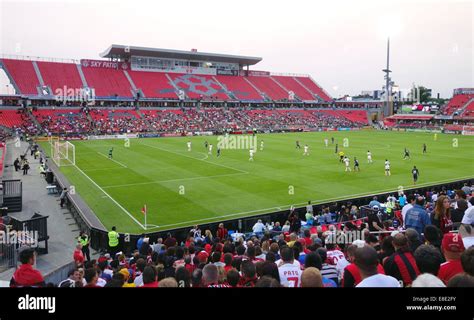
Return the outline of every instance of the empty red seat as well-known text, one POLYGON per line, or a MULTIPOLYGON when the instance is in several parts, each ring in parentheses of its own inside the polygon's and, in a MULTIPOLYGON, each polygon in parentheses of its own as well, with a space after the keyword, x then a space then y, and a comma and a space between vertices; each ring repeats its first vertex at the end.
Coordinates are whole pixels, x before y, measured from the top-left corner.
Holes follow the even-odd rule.
POLYGON ((103 68, 95 68, 89 67, 87 68, 82 68, 83 73, 87 82, 88 86, 95 89, 95 96, 100 97, 122 97, 129 98, 133 97, 132 93, 132 89, 130 84, 123 71, 124 70, 119 70, 103 68))
POLYGON ((24 60, 2 59, 2 62, 7 71, 11 76, 20 91, 19 94, 35 95, 39 94, 37 88, 40 84, 38 78, 34 69, 32 61, 24 60))
POLYGON ((292 77, 286 76, 272 76, 272 78, 276 80, 278 82, 289 91, 293 91, 301 100, 315 100, 314 96, 300 84, 292 77))
POLYGON ((315 94, 325 101, 330 101, 333 99, 325 93, 323 89, 316 84, 311 78, 307 77, 296 77, 294 78, 298 81, 314 94, 315 94))
POLYGON ((46 62, 38 61, 37 64, 39 69, 45 85, 49 86, 52 90, 52 94, 63 96, 75 96, 79 90, 83 88, 83 84, 78 71, 76 65, 72 63, 62 63, 46 62))

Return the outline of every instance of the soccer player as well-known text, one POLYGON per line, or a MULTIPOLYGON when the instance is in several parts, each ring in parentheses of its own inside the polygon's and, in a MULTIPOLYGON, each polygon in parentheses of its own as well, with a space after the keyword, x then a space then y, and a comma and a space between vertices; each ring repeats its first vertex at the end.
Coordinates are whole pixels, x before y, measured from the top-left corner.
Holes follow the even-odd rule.
POLYGON ((187 144, 188 152, 192 151, 191 150, 191 141, 188 141, 187 144))
POLYGON ((372 159, 372 152, 371 154, 370 150, 368 150, 367 155, 367 157, 368 163, 372 163, 373 162, 372 159))
POLYGON ((437 141, 437 133, 435 133, 434 136, 434 141, 437 141))
POLYGON ((296 143, 296 147, 297 149, 301 149, 301 147, 299 142, 297 139, 296 143))
POLYGON ((109 148, 108 158, 111 159, 113 158, 113 146, 110 150, 109 148))
POLYGON ((345 168, 345 172, 350 171, 352 171, 350 167, 350 159, 348 157, 344 157, 345 168))
POLYGON ((425 143, 423 145, 423 154, 427 153, 427 147, 425 143))
POLYGON ((326 138, 324 139, 325 147, 328 147, 328 139, 326 138))
POLYGON ((359 163, 356 157, 354 157, 354 171, 360 171, 359 163))
POLYGON ((387 176, 391 176, 390 167, 390 163, 387 158, 385 161, 385 175, 387 176))
POLYGON ((209 149, 208 154, 212 154, 212 150, 213 146, 212 144, 209 144, 209 149))
POLYGON ((332 144, 334 144, 334 137, 331 138, 332 144))
POLYGON ((221 150, 219 146, 217 149, 217 156, 218 158, 221 154, 221 150))
POLYGON ((302 155, 305 155, 309 156, 309 149, 308 145, 305 145, 304 148, 304 154, 302 155))
POLYGON ((411 159, 409 151, 407 148, 405 148, 404 153, 403 161, 404 160, 408 159, 406 158, 411 159))
POLYGON ((414 184, 416 184, 416 183, 418 179, 419 174, 419 170, 418 170, 415 165, 412 170, 412 172, 414 184))
POLYGON ((208 148, 208 144, 207 139, 204 144, 206 151, 208 148))
POLYGON ((253 157, 254 155, 254 151, 255 150, 251 149, 249 151, 250 158, 249 156, 249 161, 254 161, 253 157))
POLYGON ((342 163, 344 160, 344 153, 345 152, 341 151, 339 153, 340 160, 338 160, 342 163))
POLYGON ((264 147, 264 142, 265 141, 261 140, 260 145, 260 150, 263 151, 264 147))
POLYGON ((335 148, 335 152, 337 155, 338 151, 338 144, 336 144, 335 148))

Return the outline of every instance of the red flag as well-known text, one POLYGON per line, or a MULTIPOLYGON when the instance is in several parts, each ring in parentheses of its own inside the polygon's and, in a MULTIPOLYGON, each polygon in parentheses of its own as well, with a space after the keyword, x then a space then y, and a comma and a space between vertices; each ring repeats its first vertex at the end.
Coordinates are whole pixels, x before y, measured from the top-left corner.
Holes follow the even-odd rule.
POLYGON ((141 210, 141 211, 145 216, 147 213, 147 208, 146 203, 141 210))

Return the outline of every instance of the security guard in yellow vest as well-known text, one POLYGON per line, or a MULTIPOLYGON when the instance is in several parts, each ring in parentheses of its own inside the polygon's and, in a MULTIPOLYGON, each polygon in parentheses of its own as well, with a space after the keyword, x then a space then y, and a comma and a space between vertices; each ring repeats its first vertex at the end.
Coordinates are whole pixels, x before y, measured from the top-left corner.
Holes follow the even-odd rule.
POLYGON ((90 253, 89 246, 90 240, 86 232, 82 231, 79 236, 78 239, 78 244, 79 242, 82 246, 82 251, 87 261, 90 261, 90 253))
POLYGON ((113 226, 111 231, 108 232, 108 239, 109 251, 111 255, 111 257, 115 258, 115 254, 118 252, 119 242, 119 235, 116 231, 116 227, 114 226, 113 226))

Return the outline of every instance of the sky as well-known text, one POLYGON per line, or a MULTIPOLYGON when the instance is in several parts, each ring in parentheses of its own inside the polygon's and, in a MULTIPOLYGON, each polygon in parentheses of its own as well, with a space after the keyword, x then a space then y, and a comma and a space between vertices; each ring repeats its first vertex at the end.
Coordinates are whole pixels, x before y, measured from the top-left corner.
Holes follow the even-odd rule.
MULTIPOLYGON (((113 44, 185 50, 194 48, 204 52, 257 56, 264 59, 252 69, 286 73, 308 74, 334 97, 359 94, 363 90, 381 89, 384 82, 382 70, 386 63, 386 41, 390 35, 392 80, 403 89, 411 88, 413 84, 426 86, 443 97, 450 97, 454 88, 474 86, 474 54, 473 49, 474 1, 438 0, 362 0, 358 1, 340 0, 259 1, 255 0, 224 1, 220 0, 182 0, 178 1, 144 0, 125 1, 117 0, 52 0, 48 1, 0 0, 0 54, 71 59, 100 59, 99 54, 113 44)), ((0 93, 5 93, 7 78, 0 71, 0 93)))

